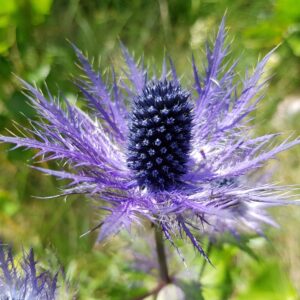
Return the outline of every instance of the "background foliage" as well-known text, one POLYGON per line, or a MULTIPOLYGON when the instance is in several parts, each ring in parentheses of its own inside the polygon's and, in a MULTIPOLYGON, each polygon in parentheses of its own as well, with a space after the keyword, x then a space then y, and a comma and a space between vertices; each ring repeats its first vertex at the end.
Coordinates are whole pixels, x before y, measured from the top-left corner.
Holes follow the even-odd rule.
MULTIPOLYGON (((242 73, 256 64, 257 59, 279 44, 267 67, 267 75, 273 74, 266 97, 256 114, 256 125, 260 133, 279 131, 299 134, 300 130, 300 73, 300 2, 296 0, 201 0, 114 1, 104 0, 0 0, 0 134, 13 127, 12 119, 25 125, 27 117, 34 117, 34 112, 28 105, 14 74, 42 87, 44 80, 54 94, 60 89, 71 99, 76 99, 78 95, 70 79, 70 74, 78 74, 74 54, 67 40, 71 41, 100 63, 102 71, 113 62, 120 66, 119 39, 138 57, 144 55, 150 66, 161 62, 166 50, 172 56, 185 80, 189 81, 191 68, 187 66, 193 51, 201 61, 205 40, 213 36, 224 13, 227 9, 227 24, 230 38, 234 37, 232 51, 233 57, 241 57, 238 68, 242 73)), ((40 174, 26 166, 32 153, 20 150, 7 152, 8 146, 0 145, 0 238, 14 245, 16 252, 20 252, 22 245, 26 248, 32 246, 45 265, 62 264, 72 285, 78 289, 78 299, 133 299, 155 287, 156 281, 152 273, 145 274, 132 263, 133 254, 127 248, 134 248, 139 257, 148 254, 148 264, 155 263, 155 257, 151 257, 153 248, 151 239, 144 241, 145 232, 113 238, 104 245, 95 245, 96 233, 80 238, 94 223, 95 218, 99 217, 92 206, 82 197, 67 199, 43 200, 32 197, 56 194, 59 185, 63 184, 40 174)), ((269 241, 256 237, 243 240, 243 247, 228 239, 214 246, 210 256, 216 267, 207 266, 200 282, 198 274, 204 260, 186 246, 189 270, 185 269, 177 258, 170 255, 171 270, 177 273, 178 283, 188 294, 188 299, 212 299, 265 300, 300 299, 300 254, 299 210, 289 208, 273 211, 282 227, 280 231, 268 230, 269 241)), ((280 164, 275 164, 274 179, 286 184, 300 183, 300 154, 299 147, 280 156, 280 164)))

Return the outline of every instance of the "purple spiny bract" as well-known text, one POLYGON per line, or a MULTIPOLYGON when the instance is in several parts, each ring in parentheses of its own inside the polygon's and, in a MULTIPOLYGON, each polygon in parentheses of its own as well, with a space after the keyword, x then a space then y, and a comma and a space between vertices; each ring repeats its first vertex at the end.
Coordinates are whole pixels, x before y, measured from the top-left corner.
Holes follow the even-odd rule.
POLYGON ((57 282, 58 273, 52 276, 50 272, 46 271, 39 273, 37 269, 37 263, 35 260, 32 248, 27 255, 25 252, 21 261, 17 262, 14 258, 10 247, 6 248, 4 245, 0 245, 0 299, 7 300, 19 299, 22 300, 53 300, 57 299, 57 293, 58 289, 57 282))
POLYGON ((190 145, 192 125, 192 118, 191 114, 192 106, 188 101, 189 93, 185 91, 175 82, 165 80, 152 82, 144 88, 141 95, 138 95, 134 101, 131 116, 131 120, 129 128, 129 153, 127 158, 129 168, 135 171, 137 181, 141 187, 146 186, 153 190, 166 190, 171 188, 178 184, 181 176, 187 172, 186 164, 188 160, 190 145))
POLYGON ((202 255, 206 256, 194 233, 229 231, 236 236, 242 226, 261 234, 263 224, 277 225, 267 213, 266 208, 296 203, 283 187, 261 181, 252 182, 247 178, 280 152, 300 143, 299 139, 286 141, 274 146, 275 133, 253 138, 248 127, 249 116, 261 99, 261 90, 265 83, 260 79, 264 68, 272 52, 263 58, 252 74, 242 80, 235 72, 236 61, 231 66, 227 59, 229 48, 224 42, 226 36, 223 20, 213 47, 207 47, 205 70, 201 76, 193 58, 191 67, 194 81, 188 88, 181 83, 171 59, 169 73, 164 62, 160 76, 150 74, 149 70, 136 63, 126 49, 122 47, 127 69, 124 75, 117 76, 113 68, 111 84, 105 84, 100 74, 94 70, 80 51, 74 47, 86 78, 77 80, 77 85, 88 105, 88 114, 65 99, 60 101, 47 92, 47 97, 34 87, 22 81, 29 92, 28 97, 39 115, 41 120, 31 122, 31 128, 26 128, 24 137, 0 136, 0 141, 13 144, 17 147, 36 148, 43 162, 52 160, 63 161, 65 170, 51 170, 39 167, 34 168, 58 178, 71 180, 62 195, 84 194, 101 202, 101 207, 110 214, 101 220, 99 241, 133 224, 139 224, 142 217, 161 227, 165 237, 174 245, 173 237, 185 235, 202 255))

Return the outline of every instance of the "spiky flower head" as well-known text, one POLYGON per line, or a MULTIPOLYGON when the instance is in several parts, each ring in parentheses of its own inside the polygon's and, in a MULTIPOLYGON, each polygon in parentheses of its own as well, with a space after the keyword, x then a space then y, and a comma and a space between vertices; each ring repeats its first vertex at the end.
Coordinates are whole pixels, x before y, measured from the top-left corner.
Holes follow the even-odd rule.
POLYGON ((191 113, 192 107, 188 100, 190 94, 185 91, 175 82, 165 80, 163 81, 155 81, 147 85, 134 101, 130 119, 128 143, 129 142, 128 167, 134 171, 136 179, 140 187, 147 187, 153 191, 158 190, 167 190, 179 184, 181 178, 187 171, 187 163, 190 146, 192 123, 192 118, 191 113))
POLYGON ((17 261, 13 256, 11 247, 0 244, 0 299, 7 300, 13 299, 32 300, 53 300, 57 299, 58 291, 58 286, 57 282, 58 272, 54 276, 48 271, 39 272, 37 265, 37 261, 35 260, 34 253, 32 249, 27 253, 24 252, 21 260, 17 261))
POLYGON ((195 236, 203 232, 203 223, 210 227, 210 232, 229 231, 236 235, 239 228, 245 225, 259 234, 264 223, 275 225, 274 221, 267 215, 266 207, 295 203, 282 187, 257 181, 254 185, 247 177, 280 152, 300 143, 299 139, 291 141, 286 140, 274 147, 275 134, 252 137, 248 125, 250 114, 261 99, 261 89, 265 83, 260 78, 271 53, 262 59, 252 74, 241 81, 235 72, 236 61, 231 66, 227 59, 229 47, 224 43, 226 35, 223 21, 219 29, 214 45, 207 48, 205 71, 201 76, 193 58, 191 67, 195 83, 189 86, 183 86, 171 59, 169 72, 164 61, 160 76, 151 75, 148 69, 136 63, 126 49, 122 48, 127 67, 125 75, 117 76, 112 68, 112 83, 105 84, 100 73, 94 71, 82 53, 74 47, 87 79, 79 79, 76 83, 88 105, 88 114, 64 98, 63 103, 47 92, 48 96, 22 80, 29 93, 28 97, 40 116, 40 121, 31 121, 31 128, 26 129, 24 137, 0 136, 0 140, 21 147, 38 149, 42 161, 56 160, 66 162, 64 170, 51 170, 35 167, 42 172, 71 181, 62 194, 67 195, 82 193, 107 204, 101 207, 110 213, 101 221, 99 241, 123 228, 129 228, 132 223, 139 223, 141 219, 147 219, 160 227, 166 238, 173 244, 173 236, 179 233, 180 238, 185 234, 200 253, 205 254, 195 236))

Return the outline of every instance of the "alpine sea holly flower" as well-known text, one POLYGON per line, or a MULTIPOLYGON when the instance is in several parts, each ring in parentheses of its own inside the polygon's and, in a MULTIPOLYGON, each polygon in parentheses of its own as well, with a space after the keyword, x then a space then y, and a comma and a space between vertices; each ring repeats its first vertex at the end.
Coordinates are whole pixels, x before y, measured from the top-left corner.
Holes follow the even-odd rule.
POLYGON ((10 299, 35 300, 53 300, 57 299, 58 291, 58 286, 57 282, 58 272, 53 277, 50 272, 46 271, 38 273, 37 262, 34 257, 34 253, 32 249, 27 253, 24 252, 22 259, 18 262, 13 256, 11 248, 0 244, 0 299, 6 300, 10 299))
POLYGON ((40 120, 31 120, 31 128, 23 129, 25 136, 0 136, 1 141, 14 144, 18 147, 34 148, 39 150, 36 156, 40 156, 42 161, 58 160, 64 162, 65 170, 50 170, 39 167, 34 168, 62 179, 70 179, 70 183, 65 189, 62 195, 85 194, 106 204, 102 207, 108 214, 100 223, 99 241, 116 233, 122 228, 129 228, 131 224, 146 219, 160 227, 165 237, 173 244, 174 235, 186 236, 201 254, 205 254, 194 233, 202 233, 204 223, 214 232, 224 228, 235 234, 242 224, 259 233, 264 223, 276 225, 266 212, 266 208, 294 203, 284 188, 271 184, 250 184, 245 178, 278 153, 300 143, 299 139, 291 141, 286 140, 274 147, 275 133, 253 138, 249 131, 249 116, 261 99, 261 90, 265 83, 260 80, 265 66, 271 54, 264 57, 252 74, 240 82, 235 70, 236 62, 230 65, 227 59, 229 48, 224 42, 226 35, 223 21, 219 29, 214 46, 208 46, 204 74, 201 76, 193 58, 191 67, 194 79, 192 86, 183 86, 170 59, 170 70, 163 64, 161 76, 151 75, 148 69, 135 62, 126 49, 122 48, 127 67, 124 76, 118 77, 112 68, 112 83, 104 83, 102 76, 91 67, 88 61, 78 49, 74 48, 86 77, 75 82, 88 105, 88 114, 64 98, 62 103, 48 92, 46 97, 38 89, 22 81, 29 93, 28 97, 40 116, 40 120))

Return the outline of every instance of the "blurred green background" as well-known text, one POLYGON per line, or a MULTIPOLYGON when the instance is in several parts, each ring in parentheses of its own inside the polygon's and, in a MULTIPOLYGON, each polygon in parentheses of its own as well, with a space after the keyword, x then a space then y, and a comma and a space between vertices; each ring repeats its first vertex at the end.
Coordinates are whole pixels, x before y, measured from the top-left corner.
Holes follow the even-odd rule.
MULTIPOLYGON (((271 58, 266 71, 272 77, 265 99, 256 112, 257 133, 278 132, 300 134, 300 0, 184 0, 171 1, 105 0, 0 0, 0 134, 13 127, 12 119, 26 125, 26 118, 34 116, 34 112, 28 105, 14 74, 42 87, 44 80, 55 95, 60 88, 68 98, 77 98, 77 92, 70 80, 72 74, 76 76, 78 69, 75 64, 75 56, 67 40, 74 43, 97 62, 101 60, 101 67, 104 71, 112 61, 120 62, 119 39, 138 57, 144 54, 146 61, 149 65, 160 64, 166 51, 172 56, 179 71, 187 82, 191 77, 191 68, 188 64, 192 52, 201 59, 204 55, 203 47, 206 40, 214 37, 222 17, 227 10, 227 26, 232 44, 232 58, 241 57, 238 70, 242 77, 245 70, 253 67, 259 58, 276 46, 281 44, 271 58)), ((78 299, 136 299, 156 286, 155 275, 136 269, 132 263, 132 253, 128 252, 128 248, 138 248, 139 253, 148 252, 150 247, 144 239, 145 234, 123 235, 111 239, 103 245, 94 245, 96 233, 80 238, 81 234, 88 230, 99 216, 84 198, 41 200, 31 196, 54 195, 62 183, 28 168, 32 152, 21 150, 8 152, 8 145, 0 145, 0 238, 7 243, 12 243, 16 252, 32 246, 45 266, 52 264, 55 256, 58 264, 62 264, 73 287, 78 290, 78 299)), ((286 300, 300 299, 300 211, 292 208, 285 208, 272 211, 281 226, 281 230, 267 230, 268 239, 252 238, 242 250, 232 242, 221 243, 213 248, 211 256, 216 268, 207 266, 200 282, 197 274, 204 260, 188 246, 183 246, 190 269, 186 270, 174 254, 170 260, 170 268, 178 274, 178 281, 188 295, 186 299, 198 299, 221 300, 225 299, 286 300)), ((300 151, 298 147, 280 156, 280 160, 275 170, 274 180, 287 184, 300 183, 300 151)))

